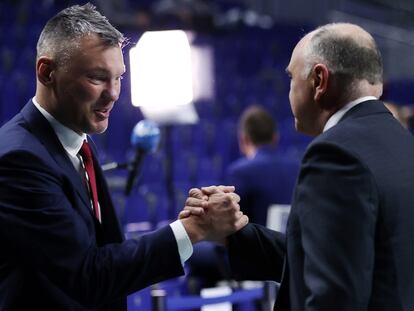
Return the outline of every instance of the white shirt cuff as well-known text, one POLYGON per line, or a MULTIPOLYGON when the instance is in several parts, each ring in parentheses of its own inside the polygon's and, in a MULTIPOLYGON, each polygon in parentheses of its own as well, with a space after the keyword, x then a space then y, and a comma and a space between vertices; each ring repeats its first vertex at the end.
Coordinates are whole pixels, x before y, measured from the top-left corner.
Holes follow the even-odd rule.
POLYGON ((193 252, 193 247, 190 239, 181 221, 177 220, 170 224, 170 226, 177 242, 178 248, 178 249, 181 261, 182 264, 190 258, 193 252))

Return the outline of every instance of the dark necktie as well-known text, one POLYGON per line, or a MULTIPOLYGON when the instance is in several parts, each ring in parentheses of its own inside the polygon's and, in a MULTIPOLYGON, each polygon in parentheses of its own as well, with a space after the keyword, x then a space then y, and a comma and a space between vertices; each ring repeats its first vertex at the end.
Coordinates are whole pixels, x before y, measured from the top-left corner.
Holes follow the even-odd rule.
POLYGON ((82 158, 86 172, 86 176, 89 188, 94 213, 97 219, 101 222, 101 216, 100 209, 98 201, 98 197, 97 190, 95 174, 93 163, 93 159, 91 150, 89 145, 85 139, 79 153, 82 157, 82 158))

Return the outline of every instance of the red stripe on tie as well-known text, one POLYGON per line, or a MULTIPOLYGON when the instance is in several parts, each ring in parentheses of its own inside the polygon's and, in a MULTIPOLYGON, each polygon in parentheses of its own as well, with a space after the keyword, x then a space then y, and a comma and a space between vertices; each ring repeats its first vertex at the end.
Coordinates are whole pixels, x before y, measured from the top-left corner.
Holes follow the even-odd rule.
POLYGON ((90 147, 87 141, 85 140, 79 152, 82 157, 87 175, 88 175, 88 181, 89 185, 90 193, 92 200, 94 213, 96 217, 99 221, 101 221, 100 212, 100 208, 98 202, 98 198, 96 182, 95 173, 92 154, 90 147))

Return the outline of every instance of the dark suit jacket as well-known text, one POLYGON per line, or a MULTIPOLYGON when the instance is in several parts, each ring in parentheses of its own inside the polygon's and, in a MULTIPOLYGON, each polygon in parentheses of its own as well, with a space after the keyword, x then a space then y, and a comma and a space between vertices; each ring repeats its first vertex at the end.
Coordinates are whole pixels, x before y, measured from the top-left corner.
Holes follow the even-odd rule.
POLYGON ((91 209, 87 191, 78 173, 73 166, 49 123, 34 106, 30 101, 22 111, 0 129, 0 238, 1 242, 0 265, 0 310, 126 310, 126 295, 151 284, 183 273, 175 239, 170 226, 136 240, 124 240, 110 197, 104 178, 95 158, 95 164, 102 217, 102 224, 97 223, 91 209))
POLYGON ((259 226, 249 225, 232 237, 230 243, 230 260, 235 273, 241 278, 283 280, 274 310, 313 311, 387 311, 414 310, 414 139, 410 133, 402 128, 380 101, 366 101, 349 110, 339 123, 319 136, 310 144, 303 159, 288 225, 287 237, 259 226))
POLYGON ((231 164, 227 170, 226 183, 236 187, 236 192, 241 196, 240 207, 244 214, 249 215, 249 221, 266 226, 268 207, 272 204, 291 204, 293 191, 299 168, 299 161, 289 159, 281 155, 273 145, 264 145, 259 147, 254 158, 250 159, 242 158, 231 164))

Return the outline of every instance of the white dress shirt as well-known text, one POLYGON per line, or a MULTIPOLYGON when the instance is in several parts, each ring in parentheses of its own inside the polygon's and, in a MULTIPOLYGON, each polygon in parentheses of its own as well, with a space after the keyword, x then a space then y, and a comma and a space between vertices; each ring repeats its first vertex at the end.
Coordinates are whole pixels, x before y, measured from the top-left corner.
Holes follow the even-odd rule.
MULTIPOLYGON (((48 121, 54 130, 75 168, 82 175, 83 171, 78 153, 82 145, 84 140, 87 140, 87 135, 84 133, 80 135, 74 131, 59 122, 38 103, 34 96, 32 100, 35 106, 48 121)), ((192 244, 186 231, 181 221, 176 219, 170 226, 177 242, 180 258, 182 263, 189 259, 193 252, 192 244)))
POLYGON ((344 106, 330 117, 324 127, 323 132, 324 132, 336 125, 342 118, 345 114, 348 111, 355 106, 365 101, 372 100, 377 100, 377 98, 373 96, 364 96, 366 97, 362 97, 350 102, 344 106))

